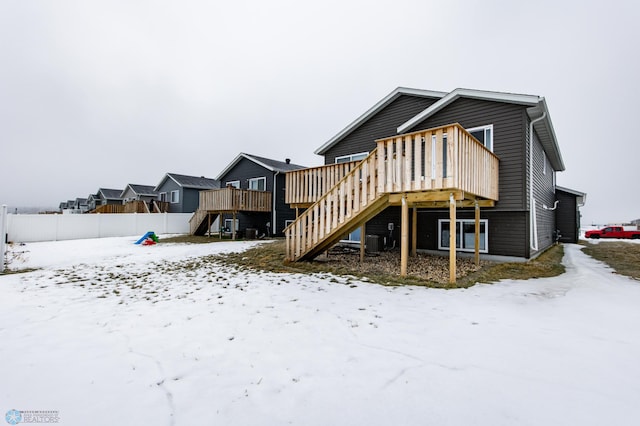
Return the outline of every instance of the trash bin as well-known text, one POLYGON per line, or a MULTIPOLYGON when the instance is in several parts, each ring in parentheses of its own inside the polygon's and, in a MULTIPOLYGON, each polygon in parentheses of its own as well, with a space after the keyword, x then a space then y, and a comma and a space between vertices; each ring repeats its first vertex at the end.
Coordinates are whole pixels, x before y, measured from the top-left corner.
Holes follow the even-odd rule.
POLYGON ((257 229, 255 228, 247 228, 245 232, 245 235, 246 239, 256 239, 257 237, 257 229))

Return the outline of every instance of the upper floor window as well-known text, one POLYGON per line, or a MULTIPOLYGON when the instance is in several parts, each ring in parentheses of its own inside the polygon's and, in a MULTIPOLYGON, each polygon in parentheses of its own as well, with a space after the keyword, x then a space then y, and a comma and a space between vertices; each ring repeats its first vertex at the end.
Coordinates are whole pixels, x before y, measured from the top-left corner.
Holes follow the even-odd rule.
POLYGON ((159 201, 166 202, 167 200, 167 193, 165 192, 161 192, 159 196, 160 196, 160 197, 159 201))
POLYGON ((266 189, 266 177, 260 177, 256 178, 253 178, 249 179, 249 186, 248 184, 249 189, 261 191, 265 191, 266 189))
POLYGON ((231 186, 235 188, 240 189, 240 181, 238 180, 234 180, 236 181, 228 181, 226 182, 226 186, 231 186))
POLYGON ((336 157, 335 159, 335 163, 342 163, 354 161, 358 161, 362 160, 367 157, 369 153, 368 152, 364 152, 362 153, 354 154, 336 157))
POLYGON ((179 201, 179 190, 172 190, 170 194, 170 202, 173 203, 178 203, 179 201))
POLYGON ((477 139, 489 150, 493 152, 493 125, 491 124, 490 125, 480 126, 474 128, 466 129, 469 133, 477 139))

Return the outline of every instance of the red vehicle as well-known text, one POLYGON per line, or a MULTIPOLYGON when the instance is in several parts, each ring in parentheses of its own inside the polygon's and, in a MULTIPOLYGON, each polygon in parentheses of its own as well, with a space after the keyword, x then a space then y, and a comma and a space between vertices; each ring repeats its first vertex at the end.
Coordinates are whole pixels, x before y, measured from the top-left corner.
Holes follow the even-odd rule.
POLYGON ((627 231, 621 226, 610 226, 602 229, 596 230, 586 231, 585 236, 587 238, 597 239, 602 238, 611 238, 634 239, 640 239, 640 230, 631 230, 627 231))

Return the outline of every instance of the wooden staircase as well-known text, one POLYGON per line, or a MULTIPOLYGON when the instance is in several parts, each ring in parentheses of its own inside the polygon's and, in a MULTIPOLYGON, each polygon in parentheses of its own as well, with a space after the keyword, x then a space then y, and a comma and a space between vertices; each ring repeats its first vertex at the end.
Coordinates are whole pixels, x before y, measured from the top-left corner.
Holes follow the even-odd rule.
POLYGON ((219 215, 219 213, 212 213, 206 210, 198 209, 189 220, 190 230, 190 235, 205 235, 213 223, 219 215), (211 215, 209 218, 209 213, 211 215))
MULTIPOLYGON (((377 147, 327 191, 323 194, 289 226, 285 230, 287 262, 311 259, 338 242, 347 234, 361 226, 391 205, 419 207, 443 207, 457 204, 471 206, 480 202, 483 206, 492 205, 498 198, 498 158, 457 123, 445 126, 377 140, 377 147)), ((314 182, 308 190, 312 191, 319 186, 314 182)))

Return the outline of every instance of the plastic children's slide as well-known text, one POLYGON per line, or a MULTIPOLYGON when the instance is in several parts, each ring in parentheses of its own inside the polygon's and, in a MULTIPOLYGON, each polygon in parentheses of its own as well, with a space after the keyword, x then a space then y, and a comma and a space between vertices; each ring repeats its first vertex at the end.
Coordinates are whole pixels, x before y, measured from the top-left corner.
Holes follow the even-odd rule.
POLYGON ((135 242, 135 244, 150 245, 156 244, 159 240, 159 239, 156 234, 152 231, 148 231, 145 235, 142 236, 139 240, 135 242))

